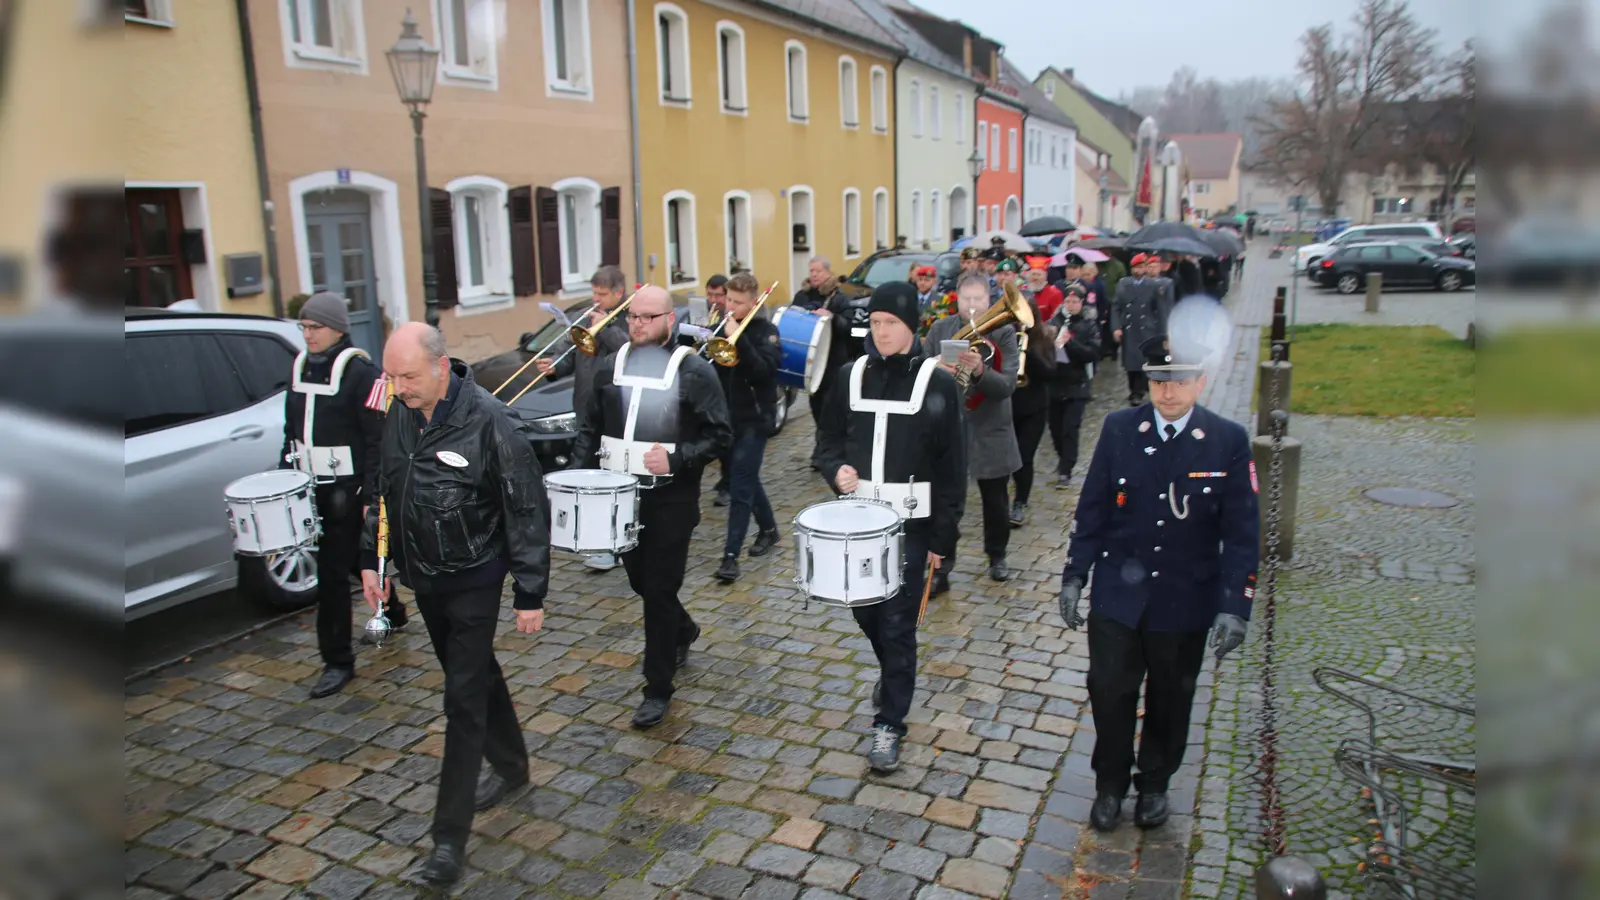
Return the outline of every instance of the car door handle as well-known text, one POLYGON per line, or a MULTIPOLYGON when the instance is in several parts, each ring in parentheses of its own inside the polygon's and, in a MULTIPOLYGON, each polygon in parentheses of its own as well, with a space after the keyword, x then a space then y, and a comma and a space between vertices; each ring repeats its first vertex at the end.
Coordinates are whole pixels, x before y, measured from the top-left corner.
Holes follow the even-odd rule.
POLYGON ((238 441, 241 440, 253 440, 258 439, 264 436, 265 430, 262 426, 254 425, 249 425, 240 427, 229 433, 230 440, 238 441))

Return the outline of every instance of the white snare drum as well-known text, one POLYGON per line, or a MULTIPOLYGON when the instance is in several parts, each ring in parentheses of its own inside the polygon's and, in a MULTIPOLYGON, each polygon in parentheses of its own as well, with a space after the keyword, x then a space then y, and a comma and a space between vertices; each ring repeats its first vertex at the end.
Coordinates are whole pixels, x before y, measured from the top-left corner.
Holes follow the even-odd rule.
POLYGON ((551 509, 550 544, 552 548, 579 553, 622 553, 634 549, 638 543, 638 479, 628 474, 597 469, 555 471, 544 478, 551 509))
POLYGON ((903 522, 899 514, 885 504, 862 500, 844 499, 811 505, 799 513, 794 520, 798 569, 797 584, 811 597, 827 604, 848 607, 865 606, 883 602, 897 594, 903 581, 901 564, 903 522))
POLYGON ((236 553, 246 556, 269 556, 314 543, 320 535, 320 522, 316 510, 313 476, 298 470, 277 470, 250 475, 233 482, 225 488, 225 502, 236 553))

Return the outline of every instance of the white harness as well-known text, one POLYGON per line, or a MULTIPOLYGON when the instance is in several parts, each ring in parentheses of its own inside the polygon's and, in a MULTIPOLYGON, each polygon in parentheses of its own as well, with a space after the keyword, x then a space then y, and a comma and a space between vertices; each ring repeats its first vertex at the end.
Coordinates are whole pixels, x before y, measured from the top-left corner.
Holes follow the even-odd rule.
POLYGON ((675 389, 676 376, 683 360, 695 351, 686 346, 676 347, 661 377, 631 376, 624 373, 632 344, 627 344, 617 352, 613 372, 613 384, 630 389, 627 413, 622 438, 602 435, 599 456, 601 468, 648 478, 660 477, 650 472, 644 462, 645 453, 655 444, 659 443, 670 454, 676 450, 675 443, 638 441, 634 437, 644 391, 666 391, 675 389))
POLYGON ((351 347, 342 351, 333 363, 329 384, 303 382, 303 369, 309 355, 304 351, 298 354, 293 367, 292 390, 305 396, 302 439, 294 442, 295 467, 316 477, 319 482, 327 482, 339 477, 355 474, 353 450, 348 446, 316 446, 313 431, 316 397, 338 394, 344 372, 350 360, 357 356, 370 360, 369 353, 358 348, 351 347))
POLYGON ((889 416, 912 416, 921 410, 928 385, 940 362, 937 358, 925 359, 919 370, 910 397, 905 401, 865 399, 862 395, 862 383, 867 357, 861 357, 854 364, 850 373, 849 394, 849 407, 852 411, 873 413, 874 423, 870 479, 861 479, 850 497, 887 503, 904 517, 913 519, 928 518, 931 514, 931 487, 929 482, 886 483, 884 474, 889 416))

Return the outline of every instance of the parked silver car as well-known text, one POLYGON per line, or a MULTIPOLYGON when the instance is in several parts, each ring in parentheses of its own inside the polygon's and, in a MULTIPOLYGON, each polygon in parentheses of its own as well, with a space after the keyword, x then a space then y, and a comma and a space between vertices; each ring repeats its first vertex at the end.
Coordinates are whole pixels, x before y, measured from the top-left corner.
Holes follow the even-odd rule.
POLYGON ((125 494, 129 516, 126 538, 125 615, 129 620, 234 586, 269 606, 292 608, 312 602, 315 592, 315 571, 306 566, 275 566, 260 558, 235 558, 223 501, 224 487, 243 476, 277 468, 283 440, 284 391, 289 387, 293 359, 305 346, 296 323, 271 317, 129 309, 125 317, 125 367, 121 383, 125 412, 125 494))

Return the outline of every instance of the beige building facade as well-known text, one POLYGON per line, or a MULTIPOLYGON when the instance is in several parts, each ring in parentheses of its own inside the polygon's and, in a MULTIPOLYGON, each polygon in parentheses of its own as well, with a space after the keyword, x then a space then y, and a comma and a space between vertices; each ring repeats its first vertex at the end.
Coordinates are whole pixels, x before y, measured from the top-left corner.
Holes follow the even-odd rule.
POLYGON ((425 41, 441 50, 436 86, 425 119, 426 161, 441 325, 453 355, 470 361, 504 350, 549 317, 539 304, 579 305, 589 296, 589 278, 602 263, 618 263, 635 280, 630 112, 624 3, 619 0, 263 0, 250 5, 280 270, 286 296, 333 289, 351 300, 352 334, 359 346, 374 346, 396 324, 425 318, 419 202, 411 120, 397 93, 384 52, 397 40, 409 8, 425 41))

